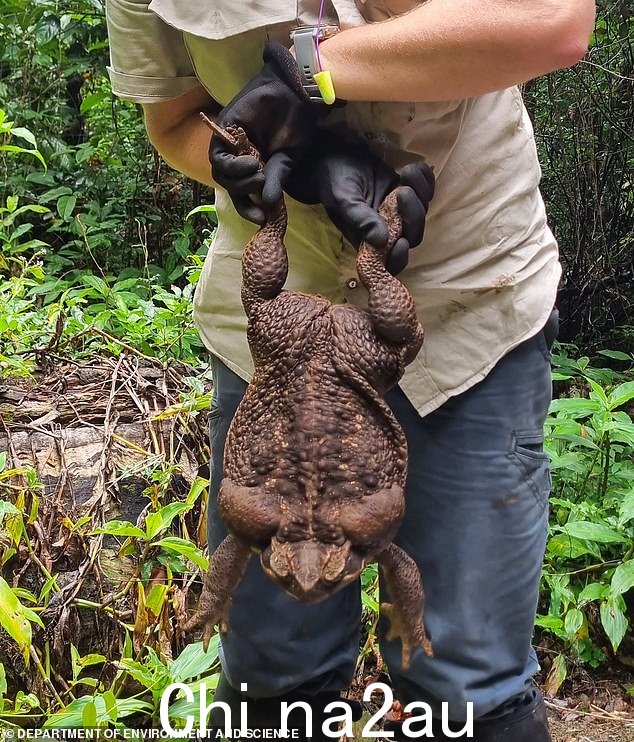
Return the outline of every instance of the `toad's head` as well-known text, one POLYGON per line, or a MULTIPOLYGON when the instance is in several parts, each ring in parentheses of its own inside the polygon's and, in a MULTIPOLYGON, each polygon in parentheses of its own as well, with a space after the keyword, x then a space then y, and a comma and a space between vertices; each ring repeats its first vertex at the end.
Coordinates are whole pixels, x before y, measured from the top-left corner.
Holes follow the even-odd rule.
POLYGON ((274 536, 267 548, 261 554, 261 563, 266 574, 284 589, 288 594, 302 602, 317 603, 356 579, 364 567, 364 559, 353 550, 351 543, 347 539, 343 544, 324 543, 314 539, 291 541, 283 541, 274 536))

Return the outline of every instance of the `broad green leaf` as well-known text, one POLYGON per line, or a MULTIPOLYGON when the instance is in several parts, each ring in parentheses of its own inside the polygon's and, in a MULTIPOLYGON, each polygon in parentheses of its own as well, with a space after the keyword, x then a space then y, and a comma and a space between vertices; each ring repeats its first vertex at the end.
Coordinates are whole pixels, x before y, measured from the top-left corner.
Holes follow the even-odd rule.
POLYGON ((619 606, 617 606, 614 600, 609 600, 602 603, 600 607, 600 615, 602 625, 611 643, 614 652, 616 652, 627 630, 628 620, 619 606))
POLYGON ((112 520, 106 523, 103 527, 95 529, 92 533, 97 534, 101 533, 123 537, 132 537, 145 538, 145 533, 138 527, 127 521, 112 520))
POLYGON ((623 525, 634 518, 634 489, 627 493, 623 501, 620 506, 619 524, 623 525))
POLYGON ((85 274, 80 278, 84 284, 93 288, 97 291, 103 296, 107 295, 109 293, 110 289, 107 283, 101 278, 92 274, 85 274))
POLYGON ((83 98, 81 103, 80 108, 81 113, 85 113, 101 103, 106 95, 105 91, 101 90, 93 93, 87 93, 83 98))
MULTIPOLYGON (((217 211, 215 205, 210 205, 204 204, 196 207, 188 212, 186 216, 186 220, 190 219, 193 215, 201 213, 207 213, 213 215, 211 216, 216 217, 217 211)), ((212 220, 216 221, 215 218, 212 220)))
POLYGON ((0 662, 0 710, 3 706, 2 701, 3 697, 7 690, 7 686, 6 675, 4 666, 2 662, 0 662))
POLYGON ((586 379, 592 390, 591 394, 591 398, 594 398, 598 400, 603 408, 605 409, 609 408, 609 404, 607 395, 603 387, 599 383, 595 381, 591 378, 587 376, 586 379))
POLYGON ((11 222, 16 217, 21 214, 28 213, 47 213, 51 210, 49 208, 43 205, 39 204, 26 204, 19 207, 12 212, 11 217, 11 222))
POLYGON ((167 528, 176 516, 191 509, 192 505, 188 502, 173 502, 162 507, 158 512, 161 518, 161 528, 167 528))
POLYGON ((621 595, 634 587, 634 559, 631 559, 618 565, 614 572, 611 583, 611 594, 614 596, 621 595))
POLYGON ((5 580, 0 576, 0 624, 4 629, 17 643, 27 665, 29 661, 29 652, 32 636, 31 625, 25 614, 25 607, 21 604, 13 590, 5 580))
MULTIPOLYGON (((38 239, 32 239, 19 244, 20 251, 32 250, 41 247, 48 247, 47 243, 38 239)), ((29 269, 30 274, 34 277, 40 280, 44 278, 44 273, 40 266, 36 265, 32 265, 29 269)))
POLYGON ((110 689, 104 692, 103 696, 105 707, 106 714, 114 721, 116 721, 118 716, 117 699, 114 694, 110 689))
POLYGON ((122 659, 131 659, 133 652, 133 644, 132 639, 130 633, 126 630, 122 654, 122 659))
POLYGON ((170 670, 174 682, 183 682, 195 678, 210 669, 218 660, 218 651, 219 635, 215 634, 211 639, 207 652, 204 652, 202 642, 193 643, 186 646, 180 654, 170 664, 170 670))
POLYGON ((584 619, 584 614, 578 609, 572 608, 567 611, 564 620, 564 628, 568 637, 572 639, 582 627, 584 619))
POLYGON ((7 501, 0 500, 0 524, 2 523, 4 516, 8 514, 13 515, 20 512, 13 504, 7 501))
POLYGON ((141 278, 137 276, 125 279, 116 282, 113 287, 113 290, 118 291, 124 291, 129 288, 136 287, 143 284, 143 282, 141 278))
POLYGON ((562 532, 574 537, 599 543, 610 543, 627 542, 628 540, 625 536, 604 525, 587 521, 572 521, 561 527, 562 532))
POLYGON ((91 699, 84 707, 82 713, 82 728, 93 728, 97 726, 97 708, 95 703, 91 699))
POLYGON ((609 404, 611 409, 615 409, 621 406, 630 400, 634 398, 634 381, 630 381, 620 385, 609 394, 609 404))
POLYGON ((361 594, 362 605, 367 608, 373 613, 375 614, 379 612, 379 605, 378 601, 374 599, 371 595, 362 589, 361 594))
POLYGON ((600 549, 592 542, 572 537, 564 533, 560 533, 550 538, 548 542, 547 550, 550 555, 566 558, 574 559, 585 554, 591 554, 599 558, 601 557, 600 549))
MULTIPOLYGON (((83 696, 72 701, 65 709, 50 716, 43 724, 43 728, 82 728, 83 713, 86 706, 91 703, 95 706, 97 713, 97 723, 108 722, 111 718, 106 709, 106 705, 103 695, 83 696)), ((152 711, 152 705, 146 702, 130 698, 128 699, 117 699, 117 713, 118 719, 137 713, 147 713, 152 711)))
POLYGON ((42 620, 38 614, 32 609, 26 606, 23 606, 24 614, 26 618, 30 623, 34 623, 38 625, 42 628, 45 628, 44 624, 42 620))
POLYGON ((195 545, 190 542, 180 538, 174 537, 167 537, 155 542, 155 546, 161 546, 166 549, 181 555, 198 565, 201 569, 206 570, 209 568, 209 561, 195 545))
POLYGON ((162 529, 163 521, 160 511, 148 513, 145 519, 145 530, 146 538, 150 540, 162 529))
POLYGON ((118 668, 126 671, 132 678, 136 680, 149 690, 154 684, 154 675, 151 670, 144 665, 132 659, 123 658, 119 661, 114 663, 118 668))
POLYGON ((44 159, 39 151, 34 149, 30 150, 19 146, 6 144, 0 144, 0 151, 14 152, 31 155, 37 158, 46 169, 46 164, 44 159))
POLYGON ((174 553, 165 551, 157 555, 157 561, 165 567, 169 578, 171 579, 173 573, 183 573, 187 572, 187 566, 184 560, 182 559, 174 553))
POLYGON ((23 127, 14 127, 11 129, 11 133, 13 136, 17 136, 25 140, 35 148, 37 146, 35 137, 33 133, 29 130, 23 127))
POLYGON ((77 196, 73 194, 68 195, 64 195, 59 198, 57 202, 57 210, 61 218, 66 221, 71 217, 77 201, 77 196))
POLYGON ((586 417, 598 412, 601 408, 597 400, 574 397, 572 398, 563 398, 552 400, 549 410, 552 413, 557 412, 566 413, 576 418, 581 417, 586 417))
POLYGON ((192 683, 186 683, 193 693, 193 700, 189 701, 183 697, 182 691, 175 695, 177 700, 169 705, 168 710, 168 714, 171 719, 186 721, 187 716, 192 715, 197 718, 200 708, 200 696, 203 682, 205 686, 205 697, 203 701, 205 708, 212 702, 214 693, 217 687, 220 673, 215 674, 208 675, 192 683))
POLYGON ((564 628, 564 623, 562 619, 556 616, 551 615, 546 615, 536 617, 535 624, 543 628, 556 630, 560 630, 564 628))
MULTIPOLYGON (((19 201, 18 196, 12 195, 8 195, 6 201, 6 205, 9 212, 13 212, 17 209, 19 201)), ((17 239, 14 233, 11 239, 17 239)))
POLYGON ((196 477, 192 484, 189 492, 187 498, 186 502, 192 505, 194 504, 202 492, 207 488, 209 484, 209 480, 201 477, 196 477))
POLYGON ((88 676, 86 677, 77 679, 73 682, 77 685, 81 685, 89 687, 94 688, 99 684, 99 680, 88 676))
POLYGON ((104 655, 93 653, 89 654, 78 658, 77 663, 81 668, 84 668, 95 665, 104 663, 108 660, 104 655))
POLYGON ((80 669, 78 665, 79 653, 75 645, 71 643, 70 648, 71 664, 72 670, 73 680, 76 680, 80 672, 80 669))
POLYGON ((50 189, 42 194, 39 198, 40 201, 49 202, 57 199, 61 196, 65 195, 69 195, 72 193, 72 189, 67 186, 59 186, 54 188, 50 189))
POLYGON ((599 354, 616 360, 628 361, 632 361, 632 356, 628 354, 621 351, 605 350, 601 350, 596 352, 599 354))
POLYGON ((578 604, 589 602, 603 598, 608 590, 607 586, 600 583, 588 583, 579 594, 578 599, 578 604))
POLYGON ((159 615, 163 606, 168 588, 167 584, 163 583, 154 583, 150 591, 145 600, 146 608, 149 608, 155 616, 159 615))

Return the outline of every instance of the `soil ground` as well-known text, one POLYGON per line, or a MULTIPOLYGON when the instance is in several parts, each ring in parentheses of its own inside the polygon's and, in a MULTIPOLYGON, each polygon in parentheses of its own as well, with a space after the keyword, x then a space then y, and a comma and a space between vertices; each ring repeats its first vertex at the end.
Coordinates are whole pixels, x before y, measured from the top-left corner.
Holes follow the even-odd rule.
MULTIPOLYGON (((610 664, 592 673, 580 666, 571 666, 569 676, 558 690, 555 698, 548 695, 543 685, 539 683, 544 692, 553 742, 634 742, 634 697, 631 692, 634 687, 634 671, 615 662, 610 664)), ((365 738, 362 733, 363 727, 370 717, 366 711, 361 721, 354 724, 355 736, 353 742, 370 742, 370 738, 365 738)), ((544 678, 539 676, 537 680, 543 682, 544 678)), ((380 737, 378 742, 385 742, 380 737)))
POLYGON ((630 715, 630 718, 611 718, 607 715, 590 713, 571 712, 567 713, 552 708, 548 711, 553 742, 634 742, 634 715, 630 715))
MULTIPOLYGON (((630 715, 630 718, 611 718, 607 715, 599 713, 584 713, 565 711, 558 709, 549 708, 549 721, 553 742, 634 742, 634 715, 630 715)), ((369 718, 369 714, 364 714, 362 720, 355 724, 355 738, 350 742, 377 742, 377 738, 366 738, 361 735, 361 730, 369 718)), ((384 742, 383 738, 379 738, 379 742, 384 742)))

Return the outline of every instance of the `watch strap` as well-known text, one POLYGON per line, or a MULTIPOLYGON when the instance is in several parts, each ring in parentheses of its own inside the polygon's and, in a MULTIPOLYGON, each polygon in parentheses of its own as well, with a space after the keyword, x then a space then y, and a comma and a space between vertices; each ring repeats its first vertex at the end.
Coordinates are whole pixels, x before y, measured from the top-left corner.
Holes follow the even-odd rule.
POLYGON ((315 80, 315 76, 322 72, 319 63, 317 53, 317 39, 322 40, 334 34, 339 30, 337 26, 328 25, 319 27, 307 27, 294 30, 290 35, 295 48, 295 55, 302 85, 312 102, 324 104, 325 100, 320 87, 315 80))

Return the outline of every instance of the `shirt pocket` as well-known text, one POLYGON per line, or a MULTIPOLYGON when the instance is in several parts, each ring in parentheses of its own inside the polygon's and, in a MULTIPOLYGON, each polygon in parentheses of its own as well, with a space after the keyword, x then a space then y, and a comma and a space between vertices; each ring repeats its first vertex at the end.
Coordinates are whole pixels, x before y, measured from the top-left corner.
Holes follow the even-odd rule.
POLYGON ((211 3, 196 3, 179 0, 151 0, 149 8, 169 24, 185 32, 208 39, 216 40, 225 39, 253 29, 275 24, 295 21, 298 16, 297 2, 288 2, 284 0, 253 0, 247 1, 223 0, 211 3))
POLYGON ((461 132, 467 101, 457 99, 437 102, 349 102, 345 108, 345 119, 348 126, 363 134, 373 151, 385 160, 389 166, 398 169, 411 162, 419 160, 422 155, 427 162, 435 167, 437 178, 448 156, 461 132))

